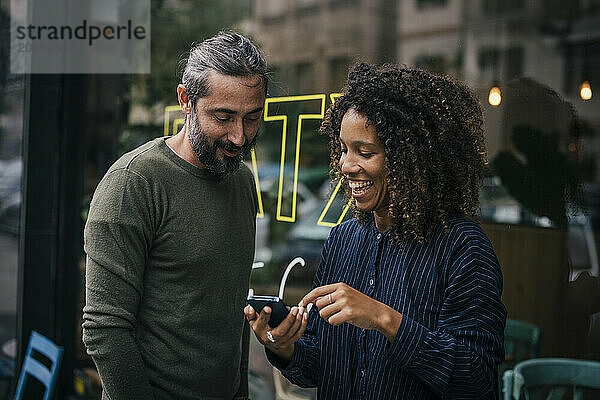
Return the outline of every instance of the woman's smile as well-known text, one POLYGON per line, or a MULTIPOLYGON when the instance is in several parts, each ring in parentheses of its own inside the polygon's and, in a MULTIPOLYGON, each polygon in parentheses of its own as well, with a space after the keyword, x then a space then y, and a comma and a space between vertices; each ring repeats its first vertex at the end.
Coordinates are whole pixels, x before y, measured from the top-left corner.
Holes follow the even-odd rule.
POLYGON ((340 136, 341 147, 340 167, 346 178, 357 207, 365 212, 374 211, 383 215, 388 215, 388 202, 384 147, 379 142, 375 129, 364 116, 351 109, 344 116, 341 123, 340 136))

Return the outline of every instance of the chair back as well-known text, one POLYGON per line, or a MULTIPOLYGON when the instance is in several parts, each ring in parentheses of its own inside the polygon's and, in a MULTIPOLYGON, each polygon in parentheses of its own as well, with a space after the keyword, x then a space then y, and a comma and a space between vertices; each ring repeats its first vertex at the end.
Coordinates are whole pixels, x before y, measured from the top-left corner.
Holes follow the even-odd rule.
POLYGON ((528 360, 518 363, 512 371, 507 371, 504 376, 504 400, 513 398, 519 400, 523 392, 525 399, 533 399, 535 387, 547 389, 544 393, 546 400, 558 400, 563 398, 570 388, 573 392, 573 400, 583 400, 583 389, 589 389, 600 390, 600 362, 557 358, 541 358, 528 360))
POLYGON ((50 340, 35 331, 31 331, 30 339, 21 370, 15 396, 15 400, 20 400, 24 394, 27 377, 27 375, 31 375, 41 382, 45 387, 43 400, 49 400, 52 394, 57 377, 63 352, 63 348, 56 345, 50 340), (42 363, 33 357, 34 350, 49 359, 51 363, 50 369, 42 363))
POLYGON ((537 358, 539 353, 541 334, 541 329, 534 325, 519 320, 507 319, 504 335, 505 350, 507 361, 515 363, 531 358, 537 358))

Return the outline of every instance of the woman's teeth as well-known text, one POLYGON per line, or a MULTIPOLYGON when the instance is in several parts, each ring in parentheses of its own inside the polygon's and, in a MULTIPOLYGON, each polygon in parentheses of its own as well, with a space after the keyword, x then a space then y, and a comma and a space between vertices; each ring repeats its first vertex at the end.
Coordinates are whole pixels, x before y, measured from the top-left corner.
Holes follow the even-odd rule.
POLYGON ((352 191, 353 196, 354 195, 359 195, 363 193, 367 190, 373 185, 373 181, 366 181, 362 182, 349 182, 349 185, 352 191))

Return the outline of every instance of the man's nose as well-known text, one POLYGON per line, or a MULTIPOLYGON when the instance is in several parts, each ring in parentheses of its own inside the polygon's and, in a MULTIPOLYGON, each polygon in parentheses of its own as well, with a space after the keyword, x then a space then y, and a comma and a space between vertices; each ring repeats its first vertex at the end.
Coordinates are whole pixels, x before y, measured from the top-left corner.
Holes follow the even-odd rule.
POLYGON ((243 146, 246 140, 243 122, 244 121, 240 120, 233 126, 232 126, 230 131, 228 135, 228 140, 234 144, 239 147, 243 146))

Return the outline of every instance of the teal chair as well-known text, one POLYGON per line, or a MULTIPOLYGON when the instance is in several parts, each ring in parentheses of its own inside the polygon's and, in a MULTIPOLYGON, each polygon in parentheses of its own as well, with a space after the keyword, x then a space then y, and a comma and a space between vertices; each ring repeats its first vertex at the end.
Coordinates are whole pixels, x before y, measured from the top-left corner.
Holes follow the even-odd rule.
POLYGON ((37 379, 45 388, 43 400, 49 400, 51 396, 58 376, 63 350, 63 348, 56 345, 49 339, 35 331, 32 331, 26 353, 23 362, 14 400, 21 400, 25 392, 25 387, 28 375, 30 375, 37 379), (50 367, 46 367, 43 363, 34 358, 34 351, 46 357, 51 363, 50 367))
POLYGON ((528 359, 539 357, 539 352, 541 336, 541 329, 535 325, 517 320, 507 319, 504 334, 505 358, 504 362, 499 366, 498 375, 498 386, 500 390, 503 384, 501 378, 505 371, 513 368, 517 363, 528 359))
POLYGON ((511 319, 507 319, 504 335, 505 350, 507 363, 515 364, 524 360, 538 357, 541 337, 541 329, 535 325, 520 321, 511 319))
POLYGON ((600 362, 557 358, 540 358, 525 361, 518 363, 513 370, 506 371, 503 376, 503 388, 504 400, 520 400, 522 395, 526 400, 542 399, 549 400, 571 399, 576 400, 583 400, 584 389, 598 391, 591 398, 599 398, 600 392, 600 362), (572 397, 565 397, 572 391, 572 397))

